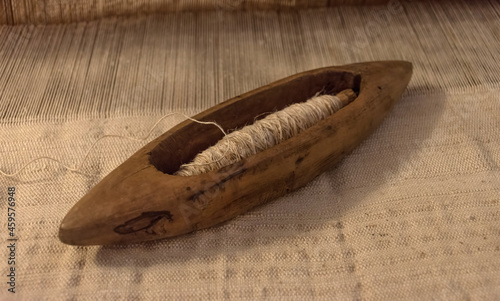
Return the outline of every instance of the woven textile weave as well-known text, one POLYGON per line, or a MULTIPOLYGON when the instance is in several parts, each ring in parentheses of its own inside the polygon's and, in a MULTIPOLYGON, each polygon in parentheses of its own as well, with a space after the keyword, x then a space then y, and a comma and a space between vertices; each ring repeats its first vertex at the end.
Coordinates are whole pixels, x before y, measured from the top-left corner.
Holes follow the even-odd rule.
POLYGON ((0 0, 0 24, 34 24, 63 23, 81 21, 88 21, 110 16, 133 15, 156 12, 157 13, 192 11, 209 11, 224 10, 228 11, 241 10, 284 10, 325 7, 342 5, 381 4, 388 3, 388 0, 139 0, 135 1, 125 0, 68 0, 64 1, 58 0, 0 0))
MULTIPOLYGON (((414 63, 414 75, 402 99, 380 128, 342 162, 301 189, 251 211, 220 226, 173 239, 125 246, 77 247, 61 244, 57 238, 59 223, 70 208, 103 177, 146 143, 113 138, 99 142, 81 168, 94 177, 66 171, 51 161, 37 161, 14 178, 0 177, 0 239, 4 245, 0 260, 0 300, 411 300, 499 300, 500 292, 500 2, 425 2, 408 1, 370 7, 335 7, 288 11, 234 11, 222 10, 109 18, 87 22, 52 25, 0 26, 0 169, 12 173, 31 159, 42 156, 55 157, 70 165, 76 165, 94 141, 106 133, 142 137, 162 115, 175 111, 192 115, 231 97, 295 73, 320 67, 374 60, 404 59, 414 63), (16 187, 16 294, 7 292, 7 187, 16 187)), ((184 119, 174 116, 161 123, 148 141, 184 119)))

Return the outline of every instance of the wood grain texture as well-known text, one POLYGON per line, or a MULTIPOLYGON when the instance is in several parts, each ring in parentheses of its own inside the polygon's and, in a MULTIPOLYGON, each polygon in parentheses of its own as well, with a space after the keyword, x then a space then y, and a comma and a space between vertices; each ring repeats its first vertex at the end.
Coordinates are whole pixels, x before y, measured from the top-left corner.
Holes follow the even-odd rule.
POLYGON ((412 64, 401 61, 384 61, 317 69, 292 76, 236 97, 194 116, 196 120, 215 121, 225 129, 237 128, 252 122, 255 117, 264 112, 280 109, 292 103, 305 101, 321 89, 333 94, 345 89, 358 90, 358 97, 347 106, 291 139, 239 162, 212 172, 190 177, 172 176, 181 164, 188 162, 200 151, 217 142, 223 136, 217 128, 199 124, 189 120, 181 123, 145 146, 107 176, 81 199, 69 212, 61 223, 59 237, 63 243, 78 245, 129 243, 172 237, 216 225, 247 211, 254 207, 281 196, 306 184, 321 173, 330 168, 351 151, 375 129, 400 98, 412 75, 412 64))
POLYGON ((310 1, 302 0, 220 0, 213 1, 207 0, 181 1, 155 0, 151 1, 137 1, 115 0, 106 1, 98 0, 71 0, 67 1, 51 0, 29 0, 25 1, 11 0, 0 0, 0 24, 40 24, 63 23, 87 21, 113 16, 125 16, 141 14, 174 12, 219 10, 220 11, 243 10, 264 10, 271 9, 276 10, 314 8, 343 5, 367 5, 388 3, 388 0, 314 0, 310 1))

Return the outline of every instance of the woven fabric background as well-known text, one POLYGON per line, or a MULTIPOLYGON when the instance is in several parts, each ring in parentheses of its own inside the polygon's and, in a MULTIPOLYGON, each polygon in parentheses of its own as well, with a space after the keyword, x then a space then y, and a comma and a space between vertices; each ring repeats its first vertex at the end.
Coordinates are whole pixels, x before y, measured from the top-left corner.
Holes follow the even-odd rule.
MULTIPOLYGON (((500 2, 474 3, 464 1, 423 3, 413 1, 373 7, 340 7, 281 12, 216 11, 113 18, 96 21, 60 25, 0 26, 0 137, 0 170, 13 173, 34 157, 51 156, 73 166, 79 163, 92 143, 106 133, 142 137, 162 115, 175 111, 192 115, 229 98, 294 73, 315 68, 373 60, 402 59, 414 62, 414 75, 403 98, 379 129, 335 168, 319 176, 307 186, 217 227, 172 239, 125 246, 72 247, 57 241, 58 225, 71 206, 111 170, 146 143, 113 138, 101 141, 81 167, 87 175, 71 172, 50 161, 37 161, 14 178, 0 177, 0 240, 5 245, 0 253, 0 300, 343 300, 432 300, 500 300, 500 55, 500 2), (7 189, 16 186, 17 212, 16 295, 7 292, 7 189)), ((161 123, 147 142, 184 119, 173 116, 161 123)))
POLYGON ((224 10, 228 11, 243 10, 284 10, 325 7, 343 5, 381 4, 388 3, 390 0, 139 0, 135 1, 125 0, 69 0, 65 1, 57 0, 0 0, 0 24, 33 24, 64 23, 82 21, 88 21, 104 17, 153 13, 193 11, 205 11, 224 10))

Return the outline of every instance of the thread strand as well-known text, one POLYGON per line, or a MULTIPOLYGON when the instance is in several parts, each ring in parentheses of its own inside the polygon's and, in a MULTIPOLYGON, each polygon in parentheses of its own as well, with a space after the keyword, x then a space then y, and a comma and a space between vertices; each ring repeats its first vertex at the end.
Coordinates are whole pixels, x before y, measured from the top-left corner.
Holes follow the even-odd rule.
POLYGON ((185 118, 197 123, 209 125, 213 125, 219 128, 224 135, 227 135, 223 128, 215 122, 200 121, 188 116, 181 113, 173 112, 174 113, 169 113, 163 116, 152 126, 148 132, 144 137, 138 138, 127 136, 112 134, 103 136, 99 138, 89 147, 80 163, 75 165, 75 167, 72 167, 63 163, 62 161, 56 158, 45 156, 38 157, 29 161, 16 171, 12 173, 10 173, 0 170, 0 174, 6 177, 14 177, 35 162, 42 160, 47 160, 52 161, 57 163, 68 171, 80 173, 86 175, 92 175, 81 172, 81 168, 87 159, 91 152, 98 143, 104 139, 111 138, 122 138, 134 141, 142 142, 149 138, 154 130, 159 124, 162 121, 166 118, 175 115, 179 115, 185 117, 185 118))

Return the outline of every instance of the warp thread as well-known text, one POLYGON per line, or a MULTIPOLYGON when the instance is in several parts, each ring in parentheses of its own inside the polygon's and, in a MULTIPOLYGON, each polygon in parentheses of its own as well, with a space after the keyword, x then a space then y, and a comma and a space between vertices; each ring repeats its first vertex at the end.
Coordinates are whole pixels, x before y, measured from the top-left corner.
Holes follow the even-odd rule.
POLYGON ((298 134, 323 119, 339 110, 355 98, 355 94, 351 89, 343 91, 336 96, 327 94, 321 95, 316 95, 307 101, 300 103, 296 103, 256 121, 252 124, 248 125, 225 136, 215 144, 197 155, 190 164, 183 164, 175 174, 181 176, 189 176, 196 175, 219 169, 234 163, 265 150, 282 142, 298 134))

